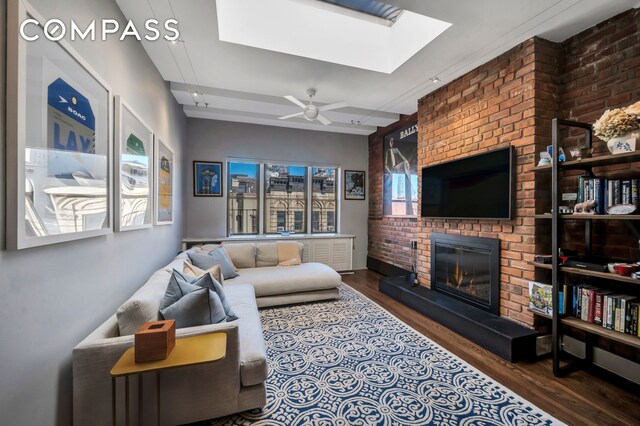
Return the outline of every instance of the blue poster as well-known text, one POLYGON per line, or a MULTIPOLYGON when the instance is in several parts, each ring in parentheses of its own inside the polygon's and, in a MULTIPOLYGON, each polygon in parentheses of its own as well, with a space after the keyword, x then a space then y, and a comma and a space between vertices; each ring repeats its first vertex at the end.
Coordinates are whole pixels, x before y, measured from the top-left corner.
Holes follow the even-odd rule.
POLYGON ((88 99, 62 79, 58 78, 48 86, 48 116, 47 125, 48 147, 53 149, 95 154, 95 116, 88 99))
POLYGON ((194 196, 222 196, 222 164, 217 162, 194 162, 194 196))

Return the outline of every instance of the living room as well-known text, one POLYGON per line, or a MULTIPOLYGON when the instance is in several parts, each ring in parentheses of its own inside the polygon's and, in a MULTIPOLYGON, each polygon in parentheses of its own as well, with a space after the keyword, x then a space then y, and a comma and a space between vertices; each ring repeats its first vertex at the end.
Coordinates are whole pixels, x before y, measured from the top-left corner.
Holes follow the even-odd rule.
POLYGON ((484 2, 336 0, 84 0, 0 0, 0 130, 4 149, 0 150, 0 241, 1 423, 14 425, 121 424, 286 425, 341 424, 639 424, 640 340, 638 326, 639 233, 640 87, 640 5, 637 0, 488 0, 484 2))

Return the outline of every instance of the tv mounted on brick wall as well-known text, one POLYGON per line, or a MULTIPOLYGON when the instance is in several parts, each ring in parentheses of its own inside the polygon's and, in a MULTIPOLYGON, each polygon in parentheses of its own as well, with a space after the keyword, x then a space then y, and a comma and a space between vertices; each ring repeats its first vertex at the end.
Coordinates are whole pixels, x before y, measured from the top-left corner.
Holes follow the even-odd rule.
POLYGON ((428 167, 422 168, 421 217, 452 218, 495 219, 511 219, 513 211, 513 186, 514 154, 513 147, 488 152, 428 167))

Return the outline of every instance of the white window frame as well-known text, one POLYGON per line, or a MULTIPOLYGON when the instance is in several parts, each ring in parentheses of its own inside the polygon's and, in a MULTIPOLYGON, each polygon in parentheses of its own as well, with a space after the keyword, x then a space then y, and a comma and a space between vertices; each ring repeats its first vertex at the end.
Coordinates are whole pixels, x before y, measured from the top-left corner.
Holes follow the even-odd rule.
MULTIPOLYGON (((256 235, 275 235, 272 233, 265 233, 264 213, 265 203, 265 193, 266 189, 264 172, 266 164, 274 164, 286 166, 307 167, 306 195, 305 199, 306 205, 306 211, 305 215, 306 223, 306 230, 305 234, 312 234, 323 235, 335 233, 340 233, 341 226, 342 190, 342 165, 326 163, 316 163, 300 161, 289 161, 251 158, 237 157, 227 157, 225 163, 227 179, 230 179, 229 168, 229 163, 241 163, 256 164, 259 166, 258 175, 258 207, 259 211, 258 230, 257 234, 241 234, 245 236, 256 235), (336 169, 335 181, 336 213, 334 218, 335 224, 335 231, 330 233, 324 232, 313 232, 312 222, 313 198, 313 187, 312 168, 331 168, 336 169)), ((230 229, 228 208, 229 206, 227 198, 229 191, 227 190, 224 195, 225 199, 225 213, 227 225, 226 235, 230 237, 230 229)))

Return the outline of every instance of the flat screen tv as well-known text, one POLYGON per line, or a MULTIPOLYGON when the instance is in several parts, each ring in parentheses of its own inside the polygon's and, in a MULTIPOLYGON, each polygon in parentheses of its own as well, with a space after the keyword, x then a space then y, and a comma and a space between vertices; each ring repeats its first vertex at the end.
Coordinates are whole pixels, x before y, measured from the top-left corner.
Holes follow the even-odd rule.
POLYGON ((513 175, 514 161, 513 148, 510 147, 428 167, 422 168, 422 185, 421 216, 426 217, 449 218, 500 219, 511 219, 513 208, 513 175))

